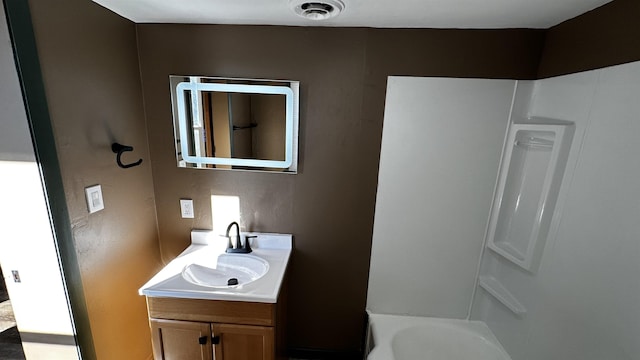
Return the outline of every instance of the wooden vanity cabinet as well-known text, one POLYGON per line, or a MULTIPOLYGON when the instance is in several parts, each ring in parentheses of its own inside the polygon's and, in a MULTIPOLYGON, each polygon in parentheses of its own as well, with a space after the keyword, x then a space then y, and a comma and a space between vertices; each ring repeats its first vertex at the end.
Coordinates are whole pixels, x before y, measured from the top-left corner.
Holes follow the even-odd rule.
POLYGON ((219 345, 214 345, 214 351, 215 359, 236 359, 259 360, 273 360, 275 357, 275 348, 274 327, 246 325, 226 324, 212 324, 212 328, 213 336, 218 336, 220 339, 219 345))
POLYGON ((203 360, 212 360, 211 340, 211 327, 209 323, 205 323, 185 321, 179 321, 150 318, 150 324, 152 335, 152 342, 154 359, 180 359, 203 360))
POLYGON ((209 300, 148 297, 147 302, 152 338, 154 360, 200 360, 264 360, 285 359, 282 355, 283 332, 283 301, 276 304, 209 300))

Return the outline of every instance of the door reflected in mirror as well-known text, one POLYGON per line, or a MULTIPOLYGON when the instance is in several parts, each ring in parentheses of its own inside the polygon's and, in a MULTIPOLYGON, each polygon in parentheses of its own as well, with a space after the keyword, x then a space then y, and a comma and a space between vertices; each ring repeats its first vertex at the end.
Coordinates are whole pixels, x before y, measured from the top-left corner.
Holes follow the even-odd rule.
POLYGON ((299 82, 293 81, 242 79, 190 76, 170 76, 172 94, 174 129, 177 160, 179 167, 237 170, 272 171, 290 173, 295 173, 297 169, 297 145, 299 82))

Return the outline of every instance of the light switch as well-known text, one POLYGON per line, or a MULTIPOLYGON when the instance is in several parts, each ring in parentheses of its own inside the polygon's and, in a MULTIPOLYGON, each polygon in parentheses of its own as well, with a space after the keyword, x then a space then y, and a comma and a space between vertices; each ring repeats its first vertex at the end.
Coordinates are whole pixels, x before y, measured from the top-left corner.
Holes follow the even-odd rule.
POLYGON ((85 194, 89 213, 94 213, 104 209, 104 203, 100 185, 97 185, 85 188, 85 194))
POLYGON ((193 200, 189 199, 182 199, 181 198, 180 203, 182 218, 194 218, 194 215, 193 200))

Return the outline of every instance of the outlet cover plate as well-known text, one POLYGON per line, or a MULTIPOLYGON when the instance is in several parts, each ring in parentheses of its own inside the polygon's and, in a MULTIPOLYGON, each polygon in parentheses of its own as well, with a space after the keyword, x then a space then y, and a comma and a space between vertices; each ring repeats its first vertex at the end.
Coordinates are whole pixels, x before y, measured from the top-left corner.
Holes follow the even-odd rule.
POLYGON ((182 218, 194 218, 194 215, 193 200, 189 199, 180 199, 180 203, 181 211, 182 218))

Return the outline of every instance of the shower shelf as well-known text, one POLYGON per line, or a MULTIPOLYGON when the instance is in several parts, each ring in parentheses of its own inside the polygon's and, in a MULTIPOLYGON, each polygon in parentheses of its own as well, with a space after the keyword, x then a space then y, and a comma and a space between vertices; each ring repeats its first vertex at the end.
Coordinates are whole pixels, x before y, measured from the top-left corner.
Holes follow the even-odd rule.
POLYGON ((556 200, 562 180, 574 129, 572 123, 566 124, 512 124, 507 138, 490 220, 487 245, 491 250, 530 272, 536 272, 549 231, 551 222, 554 215, 556 200))
POLYGON ((553 147, 553 143, 555 143, 551 140, 543 139, 540 138, 530 137, 528 139, 516 140, 515 143, 516 146, 527 147, 535 147, 546 148, 550 149, 553 147))
POLYGON ((479 286, 490 294, 515 314, 519 316, 523 316, 526 312, 526 308, 503 286, 498 280, 490 276, 480 276, 478 282, 479 286))

